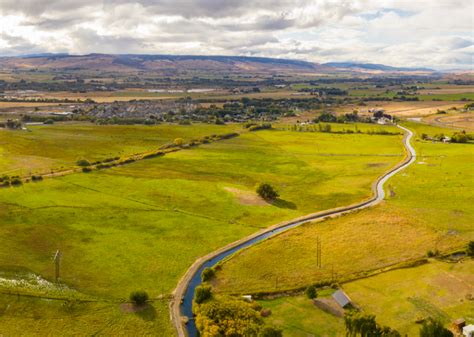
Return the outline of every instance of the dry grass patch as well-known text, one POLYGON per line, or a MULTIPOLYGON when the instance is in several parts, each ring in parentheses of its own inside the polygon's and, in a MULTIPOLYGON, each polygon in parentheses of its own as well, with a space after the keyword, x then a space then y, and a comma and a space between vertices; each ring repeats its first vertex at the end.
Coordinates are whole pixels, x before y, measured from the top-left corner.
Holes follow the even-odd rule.
POLYGON ((256 192, 242 190, 237 188, 229 187, 225 187, 224 189, 229 192, 233 194, 237 199, 241 205, 255 205, 264 206, 269 204, 262 198, 255 193, 256 192))

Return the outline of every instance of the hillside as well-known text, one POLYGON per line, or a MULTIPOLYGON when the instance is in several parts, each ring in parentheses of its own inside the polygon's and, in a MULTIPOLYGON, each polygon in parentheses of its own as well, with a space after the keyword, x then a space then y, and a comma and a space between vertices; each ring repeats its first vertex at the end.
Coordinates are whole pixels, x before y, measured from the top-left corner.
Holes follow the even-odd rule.
POLYGON ((434 70, 426 68, 402 67, 395 67, 381 64, 365 63, 343 62, 330 62, 322 64, 322 65, 327 67, 336 68, 340 70, 365 71, 370 71, 393 72, 434 72, 434 70))
POLYGON ((70 70, 94 70, 120 72, 165 72, 178 73, 192 71, 221 71, 239 73, 267 73, 290 72, 311 73, 320 72, 326 68, 317 64, 303 61, 282 59, 255 57, 227 56, 159 55, 118 55, 102 54, 74 55, 55 54, 51 55, 37 55, 18 57, 0 57, 0 69, 7 70, 17 69, 21 70, 36 69, 45 70, 52 69, 65 71, 70 70))

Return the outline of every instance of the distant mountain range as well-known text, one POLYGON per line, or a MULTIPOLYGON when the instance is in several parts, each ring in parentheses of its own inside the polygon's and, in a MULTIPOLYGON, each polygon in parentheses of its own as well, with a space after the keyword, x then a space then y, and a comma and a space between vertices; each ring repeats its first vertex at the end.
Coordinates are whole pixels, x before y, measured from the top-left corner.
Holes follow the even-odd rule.
POLYGON ((366 72, 370 71, 381 72, 432 72, 432 70, 424 68, 399 68, 376 64, 366 64, 346 62, 334 62, 321 64, 297 60, 257 57, 233 56, 172 55, 146 55, 124 54, 120 55, 110 54, 71 55, 65 54, 34 54, 14 57, 0 57, 0 69, 18 69, 27 70, 31 69, 65 71, 96 71, 133 73, 142 72, 151 72, 169 76, 181 74, 191 74, 195 72, 202 72, 262 74, 305 74, 309 75, 321 73, 328 73, 344 71, 357 72, 366 72))
POLYGON ((328 62, 321 65, 334 68, 345 69, 350 69, 355 70, 359 69, 380 71, 387 72, 434 72, 435 70, 427 68, 422 68, 400 67, 396 67, 380 64, 364 63, 344 62, 328 62))

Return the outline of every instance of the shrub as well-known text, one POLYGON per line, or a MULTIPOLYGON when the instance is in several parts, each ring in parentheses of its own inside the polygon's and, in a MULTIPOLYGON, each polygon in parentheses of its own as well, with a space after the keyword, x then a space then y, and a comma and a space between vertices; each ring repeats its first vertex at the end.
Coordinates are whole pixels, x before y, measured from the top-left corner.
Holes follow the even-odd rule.
POLYGON ((90 162, 84 159, 80 159, 82 160, 78 160, 76 163, 77 166, 90 166, 90 162))
POLYGON ((456 143, 466 143, 468 142, 468 138, 466 134, 464 133, 454 133, 451 138, 451 142, 456 143))
POLYGON ((428 318, 423 324, 420 330, 420 337, 453 337, 453 333, 444 327, 442 323, 439 321, 432 318, 428 318))
POLYGON ((31 177, 32 181, 39 181, 43 180, 43 177, 40 175, 34 175, 31 177))
POLYGON ((265 327, 259 332, 258 337, 283 337, 282 330, 281 330, 271 327, 265 327))
POLYGON ((13 178, 10 183, 11 183, 12 186, 17 186, 22 185, 22 182, 20 178, 13 178))
POLYGON ((194 301, 198 304, 200 304, 208 300, 212 297, 211 286, 201 285, 195 288, 194 301))
POLYGON ((258 187, 256 191, 257 192, 259 196, 266 200, 271 201, 277 198, 279 195, 271 185, 266 183, 261 183, 258 187))
POLYGON ((44 121, 43 124, 54 124, 54 120, 52 119, 48 119, 44 121))
POLYGON ((87 173, 91 172, 93 170, 91 168, 87 167, 83 167, 82 170, 82 172, 87 173))
POLYGON ((176 138, 173 143, 176 146, 182 146, 184 142, 185 141, 181 138, 176 138))
POLYGON ((136 305, 142 305, 146 303, 148 301, 149 297, 146 291, 135 291, 131 293, 129 297, 132 302, 136 305))
POLYGON ((310 299, 313 299, 317 297, 317 290, 315 286, 313 285, 311 285, 307 287, 305 291, 306 296, 310 299))
POLYGON ((470 241, 468 244, 466 251, 467 255, 471 257, 474 257, 474 241, 470 241))
POLYGON ((204 282, 208 281, 214 277, 215 273, 213 269, 208 267, 206 267, 203 271, 201 277, 203 282, 204 282))

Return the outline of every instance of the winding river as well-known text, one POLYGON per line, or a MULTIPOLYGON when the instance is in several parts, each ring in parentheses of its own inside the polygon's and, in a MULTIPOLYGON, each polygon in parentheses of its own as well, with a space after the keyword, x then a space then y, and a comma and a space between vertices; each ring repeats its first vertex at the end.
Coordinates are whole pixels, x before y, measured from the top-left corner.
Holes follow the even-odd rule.
POLYGON ((204 268, 213 266, 238 251, 282 232, 314 220, 348 213, 375 205, 382 201, 385 197, 384 185, 387 180, 411 164, 416 160, 416 153, 410 142, 413 135, 412 131, 402 126, 397 126, 406 132, 403 141, 406 151, 406 156, 404 160, 396 166, 377 179, 372 187, 373 193, 372 198, 359 203, 327 210, 312 214, 267 228, 254 234, 228 245, 197 260, 188 270, 178 284, 174 292, 174 300, 171 304, 171 318, 179 337, 196 337, 198 334, 193 317, 192 308, 192 304, 195 288, 201 284, 201 274, 204 268), (186 324, 183 318, 187 319, 186 324))

